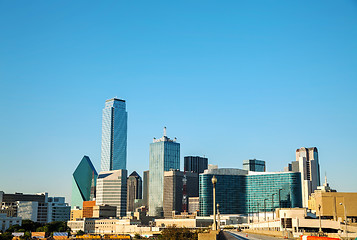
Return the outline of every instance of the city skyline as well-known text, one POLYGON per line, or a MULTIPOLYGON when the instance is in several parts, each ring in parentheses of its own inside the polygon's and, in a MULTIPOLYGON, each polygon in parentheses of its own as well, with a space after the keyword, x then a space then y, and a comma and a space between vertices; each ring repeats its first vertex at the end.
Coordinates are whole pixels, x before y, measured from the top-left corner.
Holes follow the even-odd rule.
POLYGON ((0 176, 0 189, 7 193, 20 192, 48 192, 52 195, 63 196, 70 202, 71 176, 83 155, 89 156, 98 172, 100 171, 102 110, 104 101, 116 96, 127 101, 128 119, 127 172, 137 171, 142 177, 142 172, 149 169, 149 144, 164 126, 168 126, 168 135, 179 138, 181 146, 181 170, 184 156, 206 156, 211 164, 217 164, 221 167, 242 168, 242 160, 259 159, 266 161, 267 171, 282 171, 287 164, 295 160, 295 150, 302 147, 318 147, 321 178, 326 174, 331 187, 340 191, 356 191, 354 170, 357 166, 357 160, 354 154, 357 131, 357 95, 357 49, 356 5, 352 2, 319 1, 312 3, 265 2, 247 3, 228 1, 225 5, 205 2, 141 4, 109 2, 97 4, 80 1, 66 5, 61 3, 30 3, 23 1, 20 9, 15 2, 1 2, 0 26, 4 30, 0 43, 1 117, 0 121, 1 139, 0 164, 3 172, 0 176))

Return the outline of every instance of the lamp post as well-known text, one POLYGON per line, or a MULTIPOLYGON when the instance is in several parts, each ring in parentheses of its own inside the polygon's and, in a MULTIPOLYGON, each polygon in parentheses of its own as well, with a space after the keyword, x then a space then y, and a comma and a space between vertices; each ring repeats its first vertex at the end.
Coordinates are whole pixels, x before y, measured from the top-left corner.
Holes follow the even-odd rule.
POLYGON ((212 226, 212 230, 217 230, 216 215, 216 202, 215 195, 217 194, 215 194, 217 179, 214 175, 211 180, 212 180, 213 188, 213 207, 214 221, 212 226))
POLYGON ((274 220, 274 195, 277 195, 277 193, 273 193, 272 196, 272 206, 273 218, 273 222, 274 220))
POLYGON ((266 218, 266 200, 268 199, 264 199, 264 221, 268 220, 266 218))
POLYGON ((319 211, 319 234, 322 235, 321 219, 321 206, 320 203, 318 207, 319 211))
POLYGON ((347 218, 346 205, 341 202, 338 204, 343 205, 344 209, 345 221, 345 228, 346 238, 348 239, 347 222, 347 218))
POLYGON ((260 205, 258 201, 257 205, 258 219, 258 224, 260 221, 259 219, 260 211, 259 205, 260 205))

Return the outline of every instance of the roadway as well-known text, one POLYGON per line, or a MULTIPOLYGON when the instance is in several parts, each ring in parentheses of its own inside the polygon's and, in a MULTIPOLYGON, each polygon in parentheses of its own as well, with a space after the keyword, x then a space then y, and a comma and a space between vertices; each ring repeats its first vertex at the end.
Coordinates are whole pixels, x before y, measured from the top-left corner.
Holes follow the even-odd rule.
POLYGON ((241 232, 229 231, 223 231, 223 235, 225 239, 226 240, 264 240, 272 240, 283 239, 281 238, 280 238, 269 236, 253 234, 249 234, 241 232))

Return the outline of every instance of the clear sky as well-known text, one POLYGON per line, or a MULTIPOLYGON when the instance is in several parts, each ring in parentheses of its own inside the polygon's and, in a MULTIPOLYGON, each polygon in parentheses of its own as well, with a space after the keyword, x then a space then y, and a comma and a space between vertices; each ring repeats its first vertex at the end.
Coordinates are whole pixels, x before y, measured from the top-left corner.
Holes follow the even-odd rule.
POLYGON ((71 197, 71 176, 84 154, 88 155, 99 172, 100 168, 101 129, 102 110, 106 99, 117 97, 127 100, 128 122, 128 174, 135 170, 140 174, 149 167, 149 145, 154 137, 161 138, 164 125, 170 138, 177 137, 181 145, 181 164, 185 155, 206 155, 211 163, 224 167, 241 168, 243 159, 255 158, 265 160, 269 171, 280 171, 295 158, 295 149, 302 147, 318 147, 322 179, 326 171, 331 186, 339 191, 357 191, 357 121, 357 2, 353 0, 279 1, 89 1, 16 1, 0 0, 0 191, 29 193, 47 191, 51 195, 71 197))

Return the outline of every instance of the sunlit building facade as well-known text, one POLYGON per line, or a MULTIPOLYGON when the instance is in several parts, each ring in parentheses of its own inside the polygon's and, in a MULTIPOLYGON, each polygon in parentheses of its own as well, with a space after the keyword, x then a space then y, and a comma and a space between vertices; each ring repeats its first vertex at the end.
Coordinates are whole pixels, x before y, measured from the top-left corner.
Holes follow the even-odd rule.
POLYGON ((96 205, 104 205, 115 206, 117 209, 117 217, 122 217, 126 215, 127 201, 127 170, 115 170, 111 171, 100 172, 97 181, 97 186, 96 205))
POLYGON ((245 170, 237 169, 209 169, 200 175, 200 216, 208 216, 213 214, 213 186, 211 180, 214 175, 217 179, 216 190, 216 201, 219 205, 219 210, 221 214, 246 214, 255 212, 270 211, 280 207, 291 208, 302 207, 301 186, 301 180, 300 173, 286 172, 269 173, 267 172, 249 172, 245 170), (279 191, 280 193, 280 201, 279 198, 279 191))
POLYGON ((101 171, 109 171, 113 170, 126 169, 127 145, 127 118, 126 105, 125 100, 114 98, 106 101, 105 106, 103 110, 102 121, 102 134, 101 157, 101 171))
POLYGON ((171 169, 180 169, 180 144, 176 142, 176 138, 172 140, 166 136, 166 128, 164 128, 164 136, 158 140, 154 138, 153 143, 150 144, 149 169, 149 216, 163 216, 163 197, 164 175, 164 171, 168 171, 171 169))

